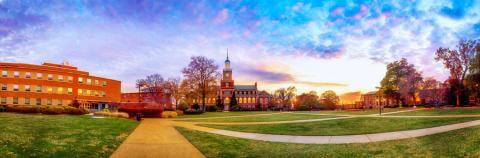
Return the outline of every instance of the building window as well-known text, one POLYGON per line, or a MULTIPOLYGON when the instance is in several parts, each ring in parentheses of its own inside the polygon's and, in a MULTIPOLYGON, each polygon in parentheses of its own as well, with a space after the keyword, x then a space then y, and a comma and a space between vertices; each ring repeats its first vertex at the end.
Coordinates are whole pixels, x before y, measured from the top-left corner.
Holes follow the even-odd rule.
POLYGON ((93 91, 93 95, 95 96, 99 96, 98 91, 93 91))
POLYGON ((78 83, 83 83, 83 78, 79 77, 78 79, 78 83))
POLYGON ((57 105, 60 106, 62 105, 62 100, 58 100, 57 105))
POLYGON ((2 72, 2 77, 8 77, 8 71, 4 70, 2 72))
POLYGON ((83 90, 82 89, 78 89, 77 93, 79 94, 77 95, 83 95, 83 90))
POLYGON ((99 85, 99 81, 97 80, 95 80, 95 85, 99 86, 97 85, 99 85))
POLYGON ((25 78, 26 78, 30 79, 31 77, 31 72, 26 72, 25 74, 25 78))
POLYGON ((15 84, 13 86, 13 91, 19 91, 19 85, 15 84))
POLYGON ((30 103, 30 98, 25 98, 24 103, 25 105, 29 105, 30 103))
POLYGON ((6 104, 6 97, 1 97, 0 100, 1 100, 0 103, 2 104, 6 104))
POLYGON ((58 87, 57 90, 58 95, 59 94, 63 94, 63 87, 58 87))
POLYGON ((63 75, 58 75, 58 80, 60 81, 64 81, 64 79, 63 75))
POLYGON ((42 92, 42 86, 37 86, 36 88, 36 92, 42 92))
POLYGON ((14 78, 19 78, 20 77, 20 73, 18 71, 14 71, 14 78))
POLYGON ((105 81, 101 82, 104 83, 101 85, 106 86, 107 86, 107 82, 105 81))
POLYGON ((7 84, 2 84, 2 91, 7 91, 7 84))
POLYGON ((67 88, 68 94, 73 94, 73 89, 72 88, 68 88, 68 90, 67 88))
POLYGON ((48 80, 53 80, 53 75, 52 74, 48 74, 47 76, 48 80))
POLYGON ((18 104, 18 97, 13 97, 13 104, 18 104))
POLYGON ((91 79, 87 79, 87 81, 86 81, 88 85, 91 85, 92 83, 91 79))
POLYGON ((47 91, 48 93, 52 93, 53 91, 53 87, 47 87, 47 91))
POLYGON ((36 105, 41 105, 41 98, 36 98, 36 105))
POLYGON ((36 75, 37 79, 42 79, 43 78, 43 74, 41 73, 37 73, 36 75))
POLYGON ((106 95, 106 93, 102 91, 101 94, 102 97, 105 97, 106 95))
POLYGON ((30 92, 31 90, 30 89, 30 85, 25 85, 24 87, 26 92, 30 92))
POLYGON ((73 82, 73 77, 72 76, 68 76, 67 78, 68 82, 73 82))
POLYGON ((47 105, 52 105, 52 99, 47 99, 47 105))
POLYGON ((90 96, 91 94, 91 90, 86 90, 86 91, 87 94, 85 95, 90 96))

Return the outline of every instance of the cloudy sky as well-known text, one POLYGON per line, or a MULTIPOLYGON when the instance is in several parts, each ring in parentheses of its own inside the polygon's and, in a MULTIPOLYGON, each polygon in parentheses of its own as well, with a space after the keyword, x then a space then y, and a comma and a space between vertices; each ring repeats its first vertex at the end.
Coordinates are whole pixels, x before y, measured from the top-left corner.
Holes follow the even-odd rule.
POLYGON ((202 55, 215 60, 217 64, 222 65, 228 48, 237 84, 252 84, 257 81, 261 89, 272 90, 276 88, 296 85, 300 92, 314 90, 320 92, 331 89, 341 93, 355 91, 373 91, 384 75, 386 63, 405 57, 426 75, 442 80, 448 75, 440 63, 434 61, 434 52, 439 47, 454 47, 459 39, 477 39, 480 35, 480 3, 468 0, 456 1, 427 0, 423 1, 402 0, 398 1, 345 1, 341 0, 325 1, 274 1, 250 0, 246 1, 232 0, 209 1, 155 0, 150 1, 134 0, 34 1, 0 0, 0 62, 20 62, 38 64, 47 61, 59 63, 67 59, 74 65, 95 75, 122 80, 122 92, 134 91, 134 80, 153 73, 159 73, 166 77, 180 77, 182 68, 187 65, 191 56, 202 55))

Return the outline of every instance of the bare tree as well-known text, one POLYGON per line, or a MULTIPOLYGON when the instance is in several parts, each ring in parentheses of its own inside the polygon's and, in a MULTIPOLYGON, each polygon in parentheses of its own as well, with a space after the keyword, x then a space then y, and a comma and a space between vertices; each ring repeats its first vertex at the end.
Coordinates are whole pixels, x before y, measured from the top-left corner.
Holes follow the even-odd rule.
POLYGON ((168 90, 175 101, 175 109, 178 105, 178 102, 181 98, 180 87, 181 79, 179 78, 169 78, 165 83, 165 88, 168 89, 168 90))
POLYGON ((188 66, 184 68, 182 72, 184 75, 184 77, 190 82, 186 82, 193 84, 194 89, 198 91, 201 97, 202 103, 202 110, 206 110, 205 102, 207 95, 210 90, 212 86, 216 86, 217 79, 220 74, 218 71, 218 65, 214 65, 214 60, 201 56, 193 56, 195 57, 191 57, 191 61, 188 66))
POLYGON ((283 107, 281 108, 287 109, 290 104, 292 103, 292 99, 296 96, 296 88, 293 86, 291 86, 287 88, 281 88, 275 91, 274 96, 275 99, 278 100, 279 104, 283 107))
POLYGON ((452 50, 448 48, 441 48, 437 49, 436 54, 435 60, 439 61, 443 61, 444 66, 450 71, 450 78, 454 83, 456 99, 456 106, 460 106, 461 103, 460 98, 465 77, 470 68, 471 64, 470 63, 474 56, 474 47, 475 41, 469 40, 460 40, 457 46, 457 50, 452 50))

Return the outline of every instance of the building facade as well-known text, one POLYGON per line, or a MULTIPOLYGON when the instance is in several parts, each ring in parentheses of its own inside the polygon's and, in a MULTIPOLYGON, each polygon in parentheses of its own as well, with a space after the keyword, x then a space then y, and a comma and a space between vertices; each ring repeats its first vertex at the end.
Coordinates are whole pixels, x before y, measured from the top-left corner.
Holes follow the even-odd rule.
POLYGON ((67 63, 60 64, 46 63, 38 65, 19 63, 0 63, 0 84, 1 88, 0 93, 0 104, 5 105, 70 105, 75 99, 79 102, 81 107, 87 108, 93 110, 108 108, 109 103, 120 101, 121 82, 117 80, 109 79, 101 77, 91 76, 89 72, 77 70, 79 69, 67 63))
MULTIPOLYGON (((227 53, 227 58, 225 61, 222 77, 217 95, 218 95, 224 105, 225 109, 223 110, 230 110, 230 102, 234 93, 238 104, 242 109, 252 110, 263 107, 267 107, 270 98, 268 94, 263 93, 259 95, 259 93, 256 81, 254 85, 235 85, 233 74, 229 58, 227 53)), ((214 104, 215 100, 212 97, 212 101, 214 104)))
POLYGON ((170 93, 162 92, 136 92, 132 93, 122 93, 121 96, 121 102, 124 103, 155 103, 160 105, 165 109, 174 109, 177 107, 173 107, 171 94, 170 93))

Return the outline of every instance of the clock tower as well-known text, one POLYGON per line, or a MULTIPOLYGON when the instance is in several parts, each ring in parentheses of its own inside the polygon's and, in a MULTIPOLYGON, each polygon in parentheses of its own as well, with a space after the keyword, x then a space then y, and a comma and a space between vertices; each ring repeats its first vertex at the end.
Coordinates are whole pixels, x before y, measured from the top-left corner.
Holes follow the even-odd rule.
POLYGON ((224 89, 232 89, 233 91, 234 86, 234 82, 232 74, 232 70, 230 66, 230 61, 228 55, 228 51, 227 53, 227 57, 225 61, 223 72, 223 76, 221 82, 221 88, 224 89))

